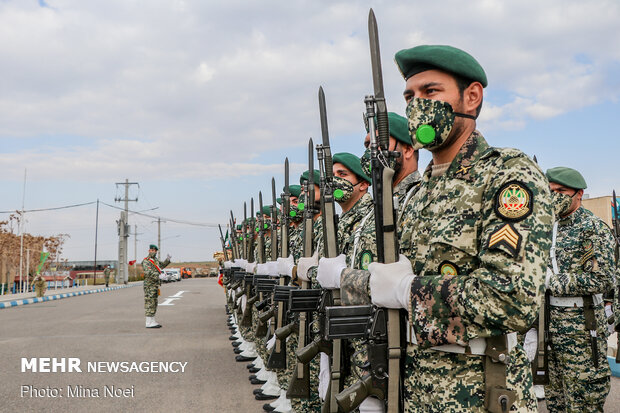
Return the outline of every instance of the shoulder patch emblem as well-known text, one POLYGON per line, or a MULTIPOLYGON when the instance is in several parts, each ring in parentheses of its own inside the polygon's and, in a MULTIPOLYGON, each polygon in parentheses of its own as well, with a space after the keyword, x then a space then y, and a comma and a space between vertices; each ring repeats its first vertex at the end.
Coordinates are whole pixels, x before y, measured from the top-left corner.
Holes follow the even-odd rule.
POLYGON ((512 224, 508 223, 498 229, 490 234, 488 242, 488 249, 497 249, 501 246, 505 247, 510 254, 514 257, 516 257, 519 250, 522 239, 522 237, 514 227, 512 224))
POLYGON ((457 275, 459 271, 457 265, 449 261, 444 261, 439 265, 438 272, 439 274, 444 276, 448 275, 453 276, 457 275))
POLYGON ((364 250, 366 251, 363 251, 361 256, 360 259, 360 268, 364 270, 368 270, 368 268, 369 264, 373 262, 373 254, 368 250, 364 250))
POLYGON ((533 197, 531 191, 524 183, 517 181, 510 181, 502 186, 498 191, 495 197, 495 210, 498 216, 509 221, 519 221, 528 217, 532 212, 533 197))

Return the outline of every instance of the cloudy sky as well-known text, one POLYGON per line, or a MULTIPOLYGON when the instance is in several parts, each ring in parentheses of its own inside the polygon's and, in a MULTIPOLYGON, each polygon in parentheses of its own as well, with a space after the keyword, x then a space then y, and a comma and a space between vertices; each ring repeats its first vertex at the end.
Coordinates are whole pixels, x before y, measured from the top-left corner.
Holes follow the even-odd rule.
MULTIPOLYGON (((220 246, 216 227, 180 224, 169 219, 203 224, 226 223, 229 209, 241 216, 243 203, 260 190, 269 195, 272 175, 281 188, 284 157, 289 156, 293 177, 304 169, 308 137, 320 137, 317 91, 321 84, 325 89, 333 151, 362 152, 364 96, 372 92, 367 26, 368 9, 373 6, 378 20, 388 109, 404 113, 403 82, 393 61, 394 52, 421 44, 448 44, 468 50, 485 68, 489 81, 478 127, 492 145, 516 147, 537 158, 543 169, 564 164, 581 170, 588 183, 590 197, 608 195, 614 187, 620 191, 617 166, 620 147, 617 120, 620 113, 620 3, 614 0, 561 0, 387 1, 256 1, 154 0, 150 1, 0 0, 0 211, 21 209, 23 196, 26 210, 101 201, 111 205, 124 193, 114 184, 128 179, 141 185, 130 188, 130 210, 158 209, 147 213, 169 220, 161 225, 163 250, 177 259, 207 259, 220 246)), ((96 205, 27 214, 26 232, 44 235, 69 233, 64 257, 73 260, 91 260, 94 254, 96 205)), ((98 259, 117 258, 116 209, 100 204, 98 259)), ((139 259, 158 235, 154 218, 132 214, 129 223, 137 226, 139 259)), ((421 162, 424 167, 431 157, 423 152, 421 162)), ((134 236, 130 240, 130 258, 134 256, 134 236)))

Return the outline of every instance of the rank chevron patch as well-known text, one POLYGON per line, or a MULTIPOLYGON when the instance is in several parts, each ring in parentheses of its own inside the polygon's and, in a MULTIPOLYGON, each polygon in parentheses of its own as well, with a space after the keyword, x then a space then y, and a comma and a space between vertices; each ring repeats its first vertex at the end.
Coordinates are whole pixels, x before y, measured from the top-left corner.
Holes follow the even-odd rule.
POLYGON ((516 256, 519 250, 522 238, 522 237, 514 227, 512 224, 508 223, 491 233, 488 242, 488 249, 498 248, 502 246, 514 257, 516 256))

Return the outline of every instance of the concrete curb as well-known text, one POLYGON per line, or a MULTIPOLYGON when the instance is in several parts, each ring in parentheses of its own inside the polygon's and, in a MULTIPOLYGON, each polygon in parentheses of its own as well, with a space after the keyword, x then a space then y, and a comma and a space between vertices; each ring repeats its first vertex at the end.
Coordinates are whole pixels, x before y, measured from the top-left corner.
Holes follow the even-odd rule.
POLYGON ((119 286, 115 287, 102 288, 69 293, 65 293, 61 294, 46 296, 39 298, 37 297, 25 299, 21 299, 10 301, 0 302, 0 309, 8 308, 40 302, 58 300, 71 297, 114 290, 138 286, 143 284, 138 283, 136 284, 119 286))

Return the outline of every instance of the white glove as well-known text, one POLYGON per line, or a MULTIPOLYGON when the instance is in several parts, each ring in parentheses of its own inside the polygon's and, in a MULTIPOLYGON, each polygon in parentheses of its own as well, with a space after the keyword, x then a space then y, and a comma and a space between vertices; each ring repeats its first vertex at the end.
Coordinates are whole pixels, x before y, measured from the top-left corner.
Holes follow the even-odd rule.
POLYGON ((380 307, 395 309, 407 309, 409 306, 409 301, 411 293, 411 284, 415 276, 413 272, 411 264, 408 258, 400 253, 398 262, 389 264, 385 264, 374 262, 368 266, 370 277, 369 281, 372 303, 380 307))
POLYGON ((275 346, 276 338, 275 333, 268 341, 266 345, 267 350, 269 351, 275 346))
POLYGON ((336 289, 340 288, 340 279, 342 271, 346 268, 346 255, 342 254, 334 258, 326 258, 324 257, 320 259, 317 274, 317 280, 322 287, 328 289, 336 289))
MULTIPOLYGON (((613 314, 613 309, 612 304, 609 304, 605 306, 605 311, 606 319, 609 319, 613 314)), ((615 323, 611 323, 613 324, 607 324, 610 334, 613 334, 615 331, 615 323)))
POLYGON ((243 259, 235 259, 234 261, 235 267, 238 267, 244 269, 247 263, 247 260, 243 259))
POLYGON ((225 269, 229 269, 231 268, 233 263, 230 261, 225 261, 224 263, 224 267, 225 269))
POLYGON ((250 263, 247 263, 245 267, 245 271, 248 273, 250 273, 254 274, 257 264, 254 262, 250 263))
POLYGON ((268 270, 268 275, 271 276, 275 277, 279 276, 278 270, 277 261, 269 261, 266 263, 268 270))
POLYGON ((547 268, 547 269, 545 281, 545 289, 548 289, 549 287, 550 280, 553 275, 552 269, 548 267, 547 268))
POLYGON ((269 275, 268 268, 267 264, 257 264, 256 269, 256 274, 259 275, 269 275))
POLYGON ((330 379, 330 371, 329 356, 321 351, 320 356, 320 365, 319 380, 318 391, 320 399, 324 401, 326 397, 330 379))
POLYGON ((308 272, 310 268, 318 266, 318 251, 316 251, 312 257, 302 257, 298 260, 297 269, 297 274, 298 278, 304 281, 310 281, 308 277, 308 272))
POLYGON ((247 293, 240 298, 241 302, 241 308, 243 313, 245 313, 246 308, 247 304, 247 293))
POLYGON ((359 405, 359 413, 385 413, 385 407, 384 402, 380 400, 375 397, 369 396, 359 405))
POLYGON ((524 340, 523 347, 525 351, 529 361, 531 362, 535 359, 537 350, 538 342, 538 333, 536 329, 532 328, 526 334, 524 340))
POLYGON ((292 271, 294 267, 294 258, 291 254, 288 258, 278 258, 277 260, 278 274, 281 275, 285 275, 291 277, 292 277, 292 271))
POLYGON ((171 255, 169 254, 167 254, 166 259, 166 260, 170 260, 171 259, 171 255))

